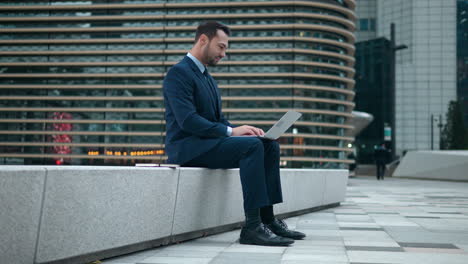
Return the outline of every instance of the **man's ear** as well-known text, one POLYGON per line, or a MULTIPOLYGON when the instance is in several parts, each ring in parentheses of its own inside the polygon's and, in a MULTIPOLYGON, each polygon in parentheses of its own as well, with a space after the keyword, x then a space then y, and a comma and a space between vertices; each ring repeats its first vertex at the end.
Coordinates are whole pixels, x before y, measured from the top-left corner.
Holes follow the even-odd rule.
POLYGON ((202 46, 206 45, 209 41, 208 42, 208 38, 205 34, 201 34, 199 38, 199 41, 202 46))

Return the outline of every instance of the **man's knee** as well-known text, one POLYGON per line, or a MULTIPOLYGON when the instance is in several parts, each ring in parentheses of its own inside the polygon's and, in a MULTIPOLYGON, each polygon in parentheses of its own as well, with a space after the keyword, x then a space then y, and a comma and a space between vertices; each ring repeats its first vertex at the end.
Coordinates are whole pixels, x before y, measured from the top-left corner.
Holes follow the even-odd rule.
POLYGON ((256 149, 263 149, 263 146, 262 142, 259 138, 253 137, 251 141, 251 148, 256 149))
POLYGON ((264 140, 263 142, 265 150, 272 153, 279 153, 280 151, 280 147, 278 142, 273 140, 264 140))
POLYGON ((242 145, 242 149, 244 150, 244 153, 249 153, 259 151, 263 151, 263 145, 260 139, 259 139, 255 137, 246 137, 244 138, 243 138, 237 142, 238 144, 242 145))

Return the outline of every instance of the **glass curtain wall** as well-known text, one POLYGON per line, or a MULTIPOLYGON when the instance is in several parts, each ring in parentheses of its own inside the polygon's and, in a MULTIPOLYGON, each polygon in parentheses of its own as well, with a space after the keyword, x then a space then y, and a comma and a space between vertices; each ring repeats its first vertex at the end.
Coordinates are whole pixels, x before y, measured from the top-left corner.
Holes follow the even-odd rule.
POLYGON ((459 101, 462 105, 462 107, 465 125, 468 129, 468 1, 464 0, 457 0, 457 96, 459 101))
POLYGON ((279 140, 281 145, 281 163, 282 167, 342 168, 353 161, 345 159, 350 150, 346 146, 353 138, 345 136, 345 131, 352 129, 351 112, 354 106, 354 56, 355 0, 287 1, 188 1, 129 0, 113 1, 96 0, 82 1, 46 1, 0 1, 0 164, 39 164, 132 165, 136 163, 164 163, 164 108, 161 85, 165 72, 182 58, 192 45, 196 26, 202 21, 216 20, 231 26, 232 33, 227 57, 217 67, 209 68, 222 92, 224 114, 235 124, 248 124, 267 129, 290 108, 303 113, 303 117, 279 140))

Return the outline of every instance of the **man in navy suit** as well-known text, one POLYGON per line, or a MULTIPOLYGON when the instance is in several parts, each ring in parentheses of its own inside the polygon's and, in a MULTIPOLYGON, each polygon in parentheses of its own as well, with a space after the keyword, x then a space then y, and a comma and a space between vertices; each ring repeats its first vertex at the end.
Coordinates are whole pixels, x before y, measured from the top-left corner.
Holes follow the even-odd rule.
POLYGON ((207 22, 199 25, 196 32, 195 43, 189 53, 177 64, 168 71, 163 84, 166 113, 166 152, 168 156, 168 162, 187 166, 213 168, 240 168, 240 174, 246 219, 246 223, 241 232, 240 243, 247 244, 278 246, 286 246, 293 243, 295 239, 304 239, 305 234, 288 229, 284 222, 274 217, 273 204, 282 203, 282 195, 279 168, 279 144, 275 141, 254 137, 265 135, 263 130, 250 125, 235 126, 226 120, 222 113, 220 93, 217 84, 208 72, 207 66, 215 66, 226 54, 230 29, 226 26, 217 22, 207 22))

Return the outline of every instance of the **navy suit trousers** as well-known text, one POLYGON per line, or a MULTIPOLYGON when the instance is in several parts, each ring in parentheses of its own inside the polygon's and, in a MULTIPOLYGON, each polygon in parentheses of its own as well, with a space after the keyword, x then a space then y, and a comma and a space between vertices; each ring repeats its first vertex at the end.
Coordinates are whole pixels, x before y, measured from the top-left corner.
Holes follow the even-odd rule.
POLYGON ((267 139, 263 139, 255 137, 226 137, 218 144, 213 148, 190 161, 182 166, 203 167, 214 169, 240 168, 240 176, 244 201, 244 210, 254 209, 282 202, 282 194, 279 169, 279 159, 280 155, 278 142, 267 139))

